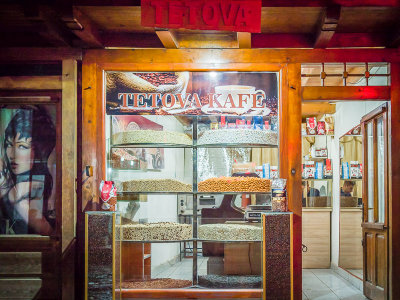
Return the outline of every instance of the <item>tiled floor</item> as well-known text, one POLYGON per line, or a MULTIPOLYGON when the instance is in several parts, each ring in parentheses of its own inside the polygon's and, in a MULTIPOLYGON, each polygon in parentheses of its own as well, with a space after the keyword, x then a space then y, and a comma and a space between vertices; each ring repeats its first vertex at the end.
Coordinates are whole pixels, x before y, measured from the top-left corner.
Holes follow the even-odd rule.
MULTIPOLYGON (((361 291, 353 286, 351 283, 330 269, 303 269, 303 299, 318 300, 334 300, 338 299, 351 300, 355 300, 368 299, 363 296, 361 291)), ((182 259, 182 261, 178 261, 174 263, 168 263, 153 269, 152 270, 152 278, 167 278, 192 280, 192 270, 193 264, 192 259, 182 259)), ((206 275, 207 271, 207 257, 198 257, 198 275, 206 275)))
POLYGON ((348 269, 349 272, 361 279, 363 278, 363 270, 361 269, 348 269))
POLYGON ((303 299, 328 300, 340 299, 351 300, 368 299, 363 296, 361 291, 355 288, 352 284, 341 277, 331 269, 303 269, 303 299))

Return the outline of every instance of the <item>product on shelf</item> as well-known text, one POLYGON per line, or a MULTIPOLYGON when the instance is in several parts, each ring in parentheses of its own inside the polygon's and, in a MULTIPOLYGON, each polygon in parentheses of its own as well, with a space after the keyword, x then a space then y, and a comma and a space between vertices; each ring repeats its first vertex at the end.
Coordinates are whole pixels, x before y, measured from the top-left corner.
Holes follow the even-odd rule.
POLYGON ((205 224, 198 227, 198 235, 199 239, 209 240, 224 241, 262 241, 262 228, 254 225, 240 224, 205 224))
POLYGON ((325 126, 325 122, 323 121, 318 121, 317 126, 317 134, 320 135, 325 135, 326 133, 325 126))
POLYGON ((203 275, 198 277, 198 284, 203 287, 214 288, 227 288, 231 289, 250 288, 248 289, 254 288, 258 288, 256 289, 262 288, 262 276, 252 275, 245 276, 221 275, 203 275))
POLYGON ((304 170, 305 176, 303 177, 308 178, 314 178, 315 176, 315 165, 314 161, 306 161, 305 166, 305 172, 304 170))
POLYGON ((351 161, 350 164, 350 178, 359 178, 363 177, 361 175, 360 163, 359 165, 358 161, 351 161))
POLYGON ((271 192, 271 183, 269 179, 258 178, 254 177, 221 177, 217 178, 213 177, 205 180, 198 183, 198 191, 201 192, 271 192))
POLYGON ((121 287, 124 289, 155 289, 176 288, 181 288, 188 287, 192 286, 192 281, 188 280, 177 279, 163 278, 159 278, 155 279, 152 279, 140 281, 125 281, 121 283, 121 287))
POLYGON ((332 178, 333 172, 332 174, 331 159, 326 159, 326 165, 324 167, 324 178, 332 178))
POLYGON ((334 133, 334 118, 331 116, 325 116, 325 124, 326 122, 325 130, 327 135, 333 135, 334 133))
POLYGON ((315 117, 311 117, 313 118, 307 118, 306 120, 307 128, 306 126, 307 134, 310 135, 316 135, 317 133, 317 122, 315 117))
POLYGON ((145 241, 171 241, 188 240, 192 239, 192 225, 188 224, 182 224, 171 222, 161 222, 157 223, 133 224, 120 225, 122 232, 122 240, 145 241))
POLYGON ((227 129, 209 130, 204 131, 197 141, 197 145, 218 144, 258 144, 273 145, 277 145, 278 139, 278 133, 270 130, 264 130, 242 129, 231 129, 227 129))
POLYGON ((136 179, 138 180, 133 180, 122 182, 122 190, 128 192, 156 192, 160 191, 169 192, 192 192, 192 184, 187 184, 175 179, 136 179))
POLYGON ((350 179, 350 172, 349 163, 347 162, 343 162, 342 165, 342 179, 350 179))
POLYGON ((125 149, 121 148, 113 148, 111 154, 111 164, 113 168, 120 169, 138 169, 139 167, 139 159, 135 156, 128 153, 125 149))
POLYGON ((100 184, 99 191, 100 189, 100 197, 103 202, 102 207, 100 207, 104 210, 115 211, 115 206, 117 202, 117 190, 114 181, 106 181, 102 180, 100 184))
POLYGON ((272 211, 279 212, 284 212, 288 211, 286 192, 286 179, 282 179, 280 178, 272 181, 272 192, 271 207, 272 211))
POLYGON ((321 162, 316 162, 315 175, 315 179, 323 179, 324 164, 321 162))
POLYGON ((120 144, 171 144, 188 145, 192 145, 192 140, 186 134, 178 132, 165 131, 155 130, 133 130, 129 131, 126 131, 113 134, 113 142, 115 145, 120 144))

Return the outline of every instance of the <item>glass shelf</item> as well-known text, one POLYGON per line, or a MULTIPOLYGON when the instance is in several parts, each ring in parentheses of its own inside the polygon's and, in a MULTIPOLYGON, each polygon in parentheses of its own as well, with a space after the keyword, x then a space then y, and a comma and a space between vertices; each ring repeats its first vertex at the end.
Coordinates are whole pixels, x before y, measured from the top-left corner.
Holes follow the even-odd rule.
POLYGON ((304 178, 301 180, 306 181, 331 181, 334 179, 330 178, 324 178, 320 179, 310 178, 304 178))
POLYGON ((240 144, 236 143, 228 144, 207 144, 197 145, 175 144, 169 144, 161 143, 157 144, 153 143, 143 143, 139 144, 117 144, 109 146, 111 149, 116 148, 278 148, 278 145, 268 144, 240 144))

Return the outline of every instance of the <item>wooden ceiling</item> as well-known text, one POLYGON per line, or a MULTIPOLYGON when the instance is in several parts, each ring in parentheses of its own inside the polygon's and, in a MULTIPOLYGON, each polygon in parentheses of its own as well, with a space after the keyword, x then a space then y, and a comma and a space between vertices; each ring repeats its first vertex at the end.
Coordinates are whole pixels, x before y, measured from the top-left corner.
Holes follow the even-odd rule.
POLYGON ((141 14, 140 1, 134 0, 58 0, 54 2, 48 1, 25 1, 18 5, 13 1, 2 1, 0 5, 0 47, 58 47, 63 46, 83 48, 248 48, 316 48, 400 47, 400 0, 346 0, 295 0, 291 1, 275 0, 262 0, 261 33, 243 33, 208 31, 156 29, 141 26, 141 14))

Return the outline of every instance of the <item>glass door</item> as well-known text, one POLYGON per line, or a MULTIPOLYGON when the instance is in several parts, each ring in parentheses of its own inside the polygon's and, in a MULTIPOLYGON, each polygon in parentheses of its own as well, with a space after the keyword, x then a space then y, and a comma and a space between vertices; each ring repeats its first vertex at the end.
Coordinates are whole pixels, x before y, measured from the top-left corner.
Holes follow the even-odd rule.
POLYGON ((371 299, 387 299, 388 245, 387 214, 388 204, 388 188, 387 143, 388 139, 387 124, 388 115, 387 103, 362 118, 362 122, 364 153, 364 167, 365 173, 363 177, 363 225, 364 277, 364 294, 371 299))

